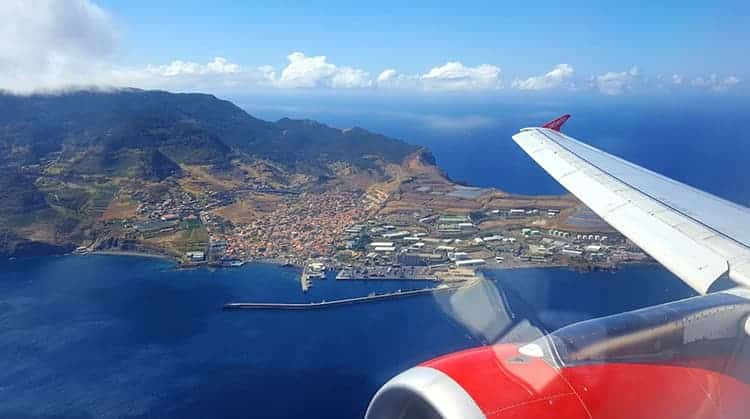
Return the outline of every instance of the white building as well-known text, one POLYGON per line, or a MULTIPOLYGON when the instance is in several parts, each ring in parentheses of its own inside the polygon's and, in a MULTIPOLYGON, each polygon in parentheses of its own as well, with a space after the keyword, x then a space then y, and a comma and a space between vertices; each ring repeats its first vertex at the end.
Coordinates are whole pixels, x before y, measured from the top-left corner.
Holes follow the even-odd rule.
POLYGON ((202 251, 190 251, 192 252, 187 252, 186 251, 185 256, 192 261, 203 261, 205 258, 205 253, 202 251))
POLYGON ((373 247, 390 247, 394 246, 394 243, 392 242, 373 242, 368 245, 368 246, 373 247))
POLYGON ((497 241, 503 240, 504 237, 500 235, 491 235, 493 236, 489 236, 485 237, 482 239, 484 242, 497 241))
POLYGON ((405 237, 410 235, 411 233, 408 231, 397 231, 399 232, 387 233, 382 235, 383 238, 390 239, 405 237))
POLYGON ((582 256, 583 252, 579 250, 571 249, 564 249, 560 252, 563 254, 570 256, 582 256))

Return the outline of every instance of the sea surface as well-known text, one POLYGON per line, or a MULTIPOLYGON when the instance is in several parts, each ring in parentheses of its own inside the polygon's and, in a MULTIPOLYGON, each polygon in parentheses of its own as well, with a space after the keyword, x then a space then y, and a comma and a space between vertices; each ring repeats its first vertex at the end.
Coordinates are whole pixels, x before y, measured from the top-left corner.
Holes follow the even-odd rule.
MULTIPOLYGON (((691 296, 693 292, 659 266, 630 266, 615 272, 578 273, 564 269, 531 269, 484 272, 490 282, 451 294, 437 294, 313 311, 221 311, 226 302, 294 302, 317 301, 433 286, 420 281, 316 281, 308 294, 301 293, 298 270, 255 263, 236 269, 176 270, 171 263, 158 259, 89 255, 0 260, 0 418, 55 418, 360 418, 375 390, 396 373, 438 355, 491 342, 526 340, 574 322, 691 296)), ((750 151, 750 135, 744 127, 747 107, 731 103, 575 103, 553 102, 532 106, 491 103, 392 103, 385 99, 365 107, 334 101, 318 106, 320 99, 271 104, 263 98, 237 100, 252 113, 263 118, 310 117, 342 128, 357 125, 429 147, 451 177, 481 187, 493 186, 516 193, 541 194, 562 192, 562 188, 521 152, 509 138, 521 126, 538 124, 567 111, 575 114, 567 127, 569 134, 655 170, 744 205, 750 204, 750 183, 742 181, 750 151)))
POLYGON ((318 310, 296 311, 222 311, 223 303, 240 301, 293 302, 315 301, 432 286, 420 281, 355 281, 317 280, 308 294, 301 293, 297 270, 264 264, 250 264, 238 269, 209 269, 177 270, 167 261, 136 257, 92 255, 34 258, 0 262, 0 418, 360 418, 372 394, 390 377, 411 366, 438 355, 491 342, 531 338, 573 322, 693 295, 676 278, 655 266, 633 266, 614 273, 601 272, 584 275, 564 269, 530 269, 486 272, 490 282, 451 294, 436 294, 318 310))

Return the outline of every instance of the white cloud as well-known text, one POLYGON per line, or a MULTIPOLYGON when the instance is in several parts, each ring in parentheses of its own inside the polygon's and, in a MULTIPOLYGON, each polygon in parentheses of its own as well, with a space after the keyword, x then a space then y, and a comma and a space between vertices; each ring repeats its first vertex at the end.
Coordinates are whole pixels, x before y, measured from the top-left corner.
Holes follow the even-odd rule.
POLYGON ((289 63, 287 67, 283 69, 281 76, 279 80, 279 85, 285 87, 314 87, 323 80, 329 78, 334 73, 336 66, 326 62, 326 56, 307 57, 302 52, 293 52, 287 56, 289 63))
POLYGON ((374 83, 375 86, 379 88, 389 89, 412 90, 416 90, 421 89, 422 83, 419 75, 415 74, 409 75, 399 73, 394 69, 390 68, 383 71, 379 74, 374 83))
POLYGON ((690 82, 691 86, 699 88, 705 88, 715 92, 723 92, 736 85, 742 81, 734 75, 721 78, 715 74, 711 74, 707 76, 700 76, 693 78, 690 82))
POLYGON ((335 88, 359 88, 368 87, 373 83, 369 78, 369 73, 363 70, 349 67, 342 67, 337 69, 330 81, 330 87, 335 88))
MULTIPOLYGON (((546 74, 539 76, 533 76, 523 80, 515 80, 512 87, 524 90, 540 90, 558 88, 570 80, 574 73, 574 68, 567 64, 559 64, 546 74)), ((567 84, 571 87, 573 85, 567 84)))
MULTIPOLYGON (((669 75, 659 74, 655 77, 656 82, 655 87, 659 89, 672 89, 682 87, 685 80, 684 76, 677 73, 669 75)), ((644 79, 644 83, 646 82, 644 79)))
POLYGON ((0 86, 20 91, 44 88, 56 88, 71 81, 86 83, 90 78, 98 73, 115 51, 117 37, 114 25, 109 15, 102 9, 88 0, 1 0, 0 6, 0 86))
POLYGON ((729 86, 733 86, 739 84, 741 81, 738 77, 734 76, 728 76, 723 80, 723 84, 729 86))
POLYGON ((227 74, 238 73, 240 70, 240 66, 236 64, 228 62, 225 58, 221 57, 215 57, 213 61, 207 64, 207 69, 212 72, 219 74, 227 74))
POLYGON ((484 64, 474 67, 468 67, 457 61, 452 61, 438 67, 434 67, 420 77, 424 88, 430 90, 462 90, 495 89, 500 87, 500 80, 501 68, 488 64, 484 64))
POLYGON ((148 66, 146 70, 158 76, 172 77, 185 75, 230 74, 240 73, 242 71, 240 66, 229 61, 222 57, 215 57, 214 60, 204 65, 193 62, 176 60, 166 65, 156 66, 148 66))
POLYGON ((708 86, 711 82, 710 78, 705 78, 701 76, 700 76, 691 80, 691 85, 697 87, 703 87, 708 86))
POLYGON ((396 77, 398 73, 395 69, 386 69, 379 74, 376 80, 379 83, 385 83, 392 80, 396 77))
POLYGON ((328 62, 326 56, 307 56, 301 52, 293 52, 287 56, 289 63, 282 71, 281 75, 277 82, 278 87, 295 88, 312 88, 317 87, 350 88, 367 87, 372 83, 369 79, 369 75, 366 71, 350 67, 339 67, 328 62))
POLYGON ((276 72, 273 66, 267 65, 265 65, 258 68, 259 75, 260 75, 262 79, 270 83, 276 80, 276 72))
POLYGON ((272 67, 266 66, 251 68, 241 66, 222 57, 217 57, 204 64, 189 61, 175 60, 167 64, 159 65, 149 65, 141 68, 112 66, 101 71, 96 77, 99 84, 107 86, 126 86, 184 91, 235 91, 239 89, 270 87, 276 82, 276 72, 272 67))
POLYGON ((594 86, 601 92, 607 95, 619 95, 626 91, 633 89, 639 80, 640 76, 640 69, 637 67, 632 67, 630 70, 621 72, 610 72, 594 77, 593 82, 594 86))

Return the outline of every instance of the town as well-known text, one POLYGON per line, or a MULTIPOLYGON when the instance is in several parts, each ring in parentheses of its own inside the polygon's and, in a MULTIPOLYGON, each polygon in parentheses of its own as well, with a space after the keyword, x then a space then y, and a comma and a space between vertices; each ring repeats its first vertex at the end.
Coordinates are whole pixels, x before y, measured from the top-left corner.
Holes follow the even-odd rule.
MULTIPOLYGON (((436 176, 422 173, 392 185, 378 184, 363 189, 340 183, 299 190, 258 184, 252 188, 212 190, 197 195, 180 188, 151 191, 147 189, 129 196, 132 216, 121 220, 122 213, 113 215, 107 223, 112 232, 121 238, 105 243, 99 242, 98 247, 166 254, 178 260, 183 267, 206 265, 234 268, 250 261, 264 261, 303 268, 303 283, 317 277, 325 277, 325 270, 336 270, 338 279, 424 279, 444 281, 461 281, 475 277, 478 268, 567 267, 581 270, 614 268, 623 263, 648 261, 648 256, 571 197, 527 197, 508 195, 496 190, 461 186, 436 176)), ((117 205, 116 199, 108 211, 117 205)))

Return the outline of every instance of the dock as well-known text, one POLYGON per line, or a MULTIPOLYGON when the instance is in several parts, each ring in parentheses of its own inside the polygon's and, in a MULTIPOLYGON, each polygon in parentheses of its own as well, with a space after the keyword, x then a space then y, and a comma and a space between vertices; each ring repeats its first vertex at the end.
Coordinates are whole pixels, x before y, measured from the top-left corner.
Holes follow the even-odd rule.
POLYGON ((303 270, 300 279, 302 290, 303 292, 307 292, 312 285, 312 279, 325 279, 326 273, 326 268, 324 264, 319 262, 312 262, 307 264, 303 270))
POLYGON ((342 299, 328 301, 304 303, 246 303, 238 302, 225 304, 222 309, 227 310, 258 309, 271 310, 295 310, 318 309, 372 302, 398 298, 402 298, 437 293, 452 292, 465 287, 475 285, 479 281, 472 281, 468 283, 445 285, 440 285, 434 288, 426 288, 417 290, 405 291, 398 291, 389 293, 342 299))
POLYGON ((303 271, 300 278, 301 287, 303 292, 307 292, 312 285, 312 282, 309 275, 308 275, 306 271, 303 271))

